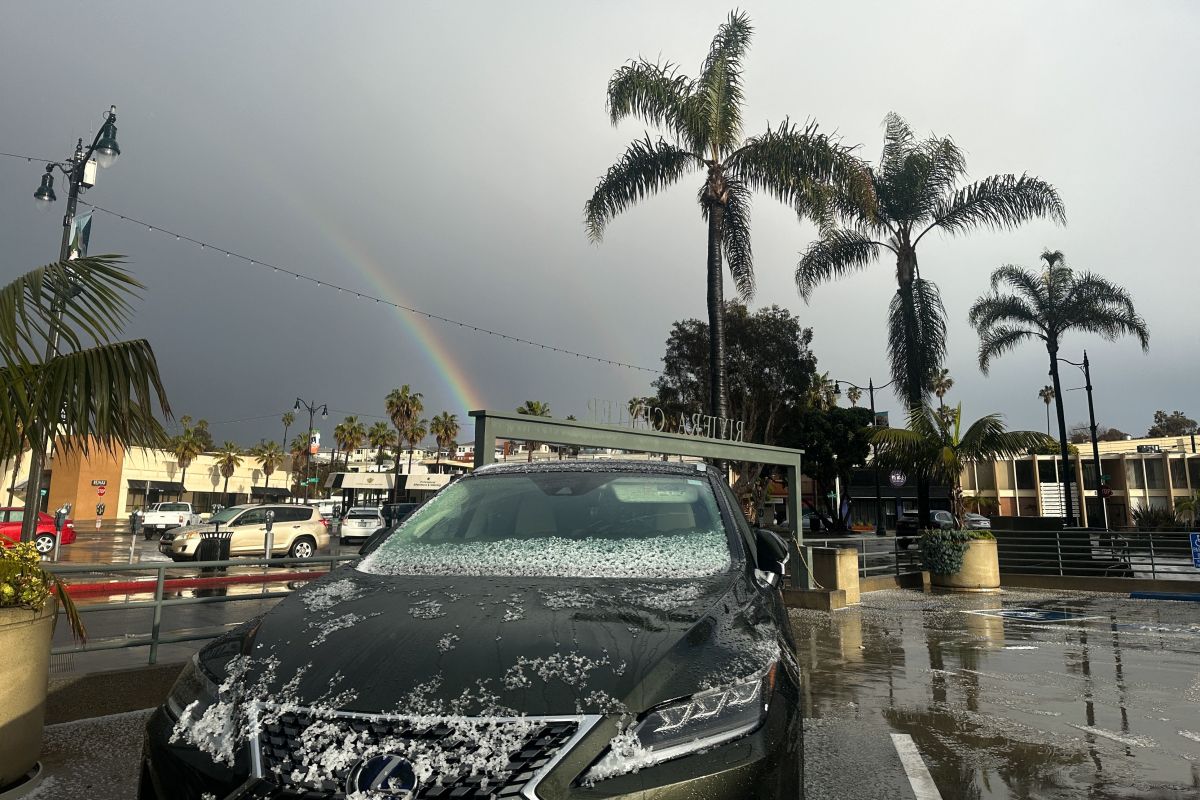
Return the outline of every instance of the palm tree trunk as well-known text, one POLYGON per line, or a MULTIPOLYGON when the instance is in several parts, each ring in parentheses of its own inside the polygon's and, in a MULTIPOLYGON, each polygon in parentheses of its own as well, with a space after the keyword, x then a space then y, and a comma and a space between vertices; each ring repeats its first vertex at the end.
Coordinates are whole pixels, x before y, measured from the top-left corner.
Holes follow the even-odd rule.
POLYGON ((14 506, 15 486, 16 480, 20 467, 23 462, 24 450, 22 448, 15 457, 12 476, 8 492, 8 506, 14 506))
POLYGON ((722 241, 724 206, 718 202, 710 202, 708 210, 707 292, 707 305, 710 335, 709 360, 710 386, 709 414, 723 418, 727 416, 726 395, 724 309, 723 304, 723 279, 721 246, 722 241))
POLYGON ((919 333, 919 324, 913 292, 913 281, 909 279, 900 283, 898 290, 904 324, 904 341, 897 344, 905 349, 907 368, 906 374, 894 376, 901 379, 906 406, 910 409, 920 406, 925 396, 925 381, 924 358, 919 333))
POLYGON ((229 478, 227 475, 224 479, 223 490, 223 499, 227 505, 229 504, 228 491, 228 482, 229 478))
POLYGON ((392 502, 398 502, 400 489, 400 478, 401 472, 400 465, 402 440, 399 428, 397 426, 397 433, 396 446, 394 456, 394 485, 392 495, 392 502))
POLYGON ((283 433, 283 439, 281 442, 281 447, 286 453, 287 449, 287 438, 288 426, 284 424, 283 433))
POLYGON ((410 475, 412 472, 412 463, 415 447, 415 443, 410 441, 409 444, 410 445, 408 463, 408 471, 410 475))
POLYGON ((1047 401, 1046 405, 1047 431, 1047 436, 1051 435, 1050 409, 1050 405, 1047 401))
POLYGON ((1056 345, 1048 345, 1048 350, 1050 357, 1050 371, 1054 391, 1059 433, 1060 454, 1062 462, 1060 476, 1064 497, 1065 516, 1069 525, 1073 525, 1075 516, 1073 498, 1070 491, 1071 481, 1071 464, 1067 436, 1058 365, 1056 345))

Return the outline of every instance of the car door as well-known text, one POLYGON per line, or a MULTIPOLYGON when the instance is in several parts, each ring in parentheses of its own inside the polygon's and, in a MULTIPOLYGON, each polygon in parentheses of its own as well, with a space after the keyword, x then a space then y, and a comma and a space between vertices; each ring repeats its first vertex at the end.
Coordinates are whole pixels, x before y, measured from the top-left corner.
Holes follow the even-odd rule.
POLYGON ((23 511, 19 509, 6 509, 0 512, 0 535, 7 539, 9 543, 16 543, 20 538, 20 533, 21 521, 23 518, 23 511))
POLYGON ((230 527, 232 532, 231 549, 231 554, 242 555, 261 553, 265 545, 265 510, 261 508, 252 508, 244 512, 232 521, 230 527))

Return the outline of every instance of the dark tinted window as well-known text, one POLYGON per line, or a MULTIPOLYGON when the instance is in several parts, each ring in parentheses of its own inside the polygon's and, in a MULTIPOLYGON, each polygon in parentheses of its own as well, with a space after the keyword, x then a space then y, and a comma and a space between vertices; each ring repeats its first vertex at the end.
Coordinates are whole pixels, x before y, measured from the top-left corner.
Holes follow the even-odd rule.
POLYGON ((274 508, 275 514, 275 522, 279 523, 286 522, 299 522, 308 521, 313 518, 315 514, 315 510, 311 508, 303 506, 278 506, 274 508))

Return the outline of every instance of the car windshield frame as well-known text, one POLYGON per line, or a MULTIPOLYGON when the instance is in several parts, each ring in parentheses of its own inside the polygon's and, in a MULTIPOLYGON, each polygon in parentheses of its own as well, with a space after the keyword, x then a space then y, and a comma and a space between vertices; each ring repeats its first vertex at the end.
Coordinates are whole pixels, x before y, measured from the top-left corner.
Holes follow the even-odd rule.
POLYGON ((247 510, 246 506, 235 506, 228 507, 212 514, 209 519, 209 523, 228 523, 234 520, 238 515, 247 510))
MULTIPOLYGON (((745 546, 723 495, 712 486, 710 476, 700 473, 577 469, 503 471, 475 475, 455 481, 412 512, 374 551, 354 566, 357 571, 395 577, 426 574, 441 574, 453 576, 513 576, 571 580, 591 578, 669 579, 675 577, 691 579, 727 573, 743 568, 747 558, 745 546), (470 531, 491 530, 492 522, 475 523, 472 516, 481 513, 486 506, 463 510, 467 503, 485 503, 489 500, 462 496, 481 481, 500 483, 508 480, 510 490, 522 479, 533 482, 548 498, 556 495, 542 487, 570 480, 569 476, 598 482, 585 491, 558 489, 565 496, 584 496, 602 487, 610 490, 609 504, 630 505, 652 501, 635 497, 638 489, 627 489, 625 500, 615 496, 614 485, 638 481, 658 482, 664 486, 676 480, 681 488, 690 484, 698 488, 694 499, 682 502, 701 503, 701 510, 690 509, 692 525, 673 531, 661 528, 648 532, 594 535, 577 527, 569 532, 560 526, 553 504, 539 513, 555 516, 555 527, 539 532, 518 531, 514 518, 512 535, 486 536, 467 535, 470 531), (406 547, 463 547, 464 553, 476 545, 514 551, 520 543, 538 542, 538 547, 557 547, 563 543, 585 545, 595 542, 626 542, 632 556, 639 543, 676 545, 670 539, 677 537, 683 547, 688 546, 687 537, 705 557, 723 559, 720 565, 676 570, 677 574, 633 574, 634 567, 626 563, 590 567, 600 573, 610 566, 614 574, 580 574, 589 570, 588 564, 579 566, 580 572, 538 572, 535 565, 523 564, 508 572, 512 565, 479 563, 460 570, 445 565, 443 572, 414 567, 412 572, 395 566, 388 559, 403 559, 406 547), (434 532, 439 537, 422 540, 434 532), (457 514, 459 518, 454 523, 447 522, 457 514), (446 536, 447 531, 462 535, 446 536), (716 549, 718 535, 722 544, 716 549)), ((678 501, 662 517, 684 521, 678 501)), ((657 517, 634 518, 646 524, 662 525, 657 517)), ((483 485, 499 497, 506 496, 491 483, 483 485)), ((527 485, 520 489, 531 497, 534 493, 527 485)), ((686 563, 703 564, 703 557, 686 563)), ((651 491, 649 482, 642 491, 651 491)))

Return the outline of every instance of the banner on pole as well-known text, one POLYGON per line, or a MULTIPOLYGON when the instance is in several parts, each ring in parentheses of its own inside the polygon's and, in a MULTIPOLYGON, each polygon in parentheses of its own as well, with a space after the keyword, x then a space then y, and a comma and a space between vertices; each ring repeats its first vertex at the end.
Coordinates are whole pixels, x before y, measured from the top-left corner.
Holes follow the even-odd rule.
POLYGON ((86 257, 90 236, 90 229, 92 218, 92 211, 82 215, 76 216, 73 223, 70 241, 70 250, 68 260, 73 260, 86 257))

